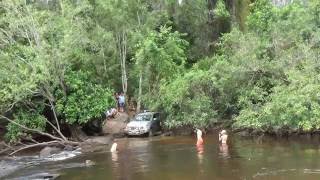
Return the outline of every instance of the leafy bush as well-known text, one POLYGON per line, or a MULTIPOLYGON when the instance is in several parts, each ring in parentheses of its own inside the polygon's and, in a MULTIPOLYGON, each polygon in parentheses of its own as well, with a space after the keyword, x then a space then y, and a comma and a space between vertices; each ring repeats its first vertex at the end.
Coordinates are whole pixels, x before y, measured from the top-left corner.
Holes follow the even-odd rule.
POLYGON ((271 26, 275 21, 275 7, 272 5, 270 0, 257 0, 259 1, 255 1, 252 6, 251 12, 247 19, 247 23, 249 30, 257 32, 261 34, 268 32, 271 30, 271 26))
POLYGON ((259 107, 251 107, 243 110, 237 118, 237 120, 234 126, 239 127, 258 129, 262 131, 276 131, 280 129, 300 130, 307 131, 318 129, 320 128, 320 96, 319 92, 320 88, 319 81, 319 76, 315 74, 315 78, 311 77, 295 72, 289 78, 294 78, 289 85, 283 85, 275 87, 273 93, 270 98, 272 100, 259 107))
POLYGON ((107 109, 115 106, 114 103, 112 92, 109 88, 104 88, 100 85, 97 85, 89 81, 89 74, 81 71, 70 71, 66 76, 65 80, 68 91, 66 98, 60 89, 57 93, 60 98, 57 101, 57 109, 60 115, 63 115, 69 124, 73 124, 77 123, 79 124, 83 124, 93 119, 100 118, 102 113, 107 109))
MULTIPOLYGON (((316 44, 319 44, 319 35, 320 29, 315 20, 317 15, 316 10, 312 8, 318 3, 312 2, 307 6, 297 3, 295 3, 280 9, 273 8, 273 20, 269 22, 268 27, 274 27, 270 30, 266 26, 262 29, 268 30, 270 41, 263 41, 268 44, 266 47, 272 47, 272 56, 269 56, 269 61, 265 61, 273 71, 269 71, 273 77, 272 85, 267 88, 268 92, 264 97, 265 100, 258 103, 248 103, 243 107, 236 118, 235 128, 248 128, 257 129, 266 132, 272 132, 281 130, 310 131, 319 129, 319 86, 319 64, 318 60, 319 48, 316 44)), ((249 101, 242 101, 246 98, 250 97, 248 93, 240 98, 242 105, 249 101)), ((251 16, 252 21, 254 17, 258 22, 264 18, 251 16)), ((254 85, 254 89, 262 87, 254 85)), ((263 91, 255 95, 263 94, 263 91)))
POLYGON ((167 84, 163 84, 160 89, 161 98, 158 101, 158 106, 164 108, 165 113, 169 115, 165 123, 169 128, 183 126, 204 127, 208 127, 211 123, 216 121, 216 112, 213 108, 213 101, 210 96, 213 86, 212 80, 207 71, 196 70, 198 71, 191 71, 187 73, 183 76, 178 77, 172 82, 167 84))
MULTIPOLYGON (((43 132, 46 126, 46 120, 44 116, 39 113, 39 110, 31 111, 32 112, 19 109, 14 115, 15 122, 19 124, 28 128, 35 129, 43 132)), ((27 138, 28 137, 30 132, 27 132, 19 126, 13 123, 9 123, 7 126, 7 132, 5 136, 7 140, 8 140, 13 143, 19 141, 21 137, 27 138)))
POLYGON ((229 18, 230 16, 230 14, 227 9, 223 0, 218 0, 216 4, 216 6, 214 10, 215 17, 216 15, 217 17, 218 18, 223 18, 221 19, 229 18))

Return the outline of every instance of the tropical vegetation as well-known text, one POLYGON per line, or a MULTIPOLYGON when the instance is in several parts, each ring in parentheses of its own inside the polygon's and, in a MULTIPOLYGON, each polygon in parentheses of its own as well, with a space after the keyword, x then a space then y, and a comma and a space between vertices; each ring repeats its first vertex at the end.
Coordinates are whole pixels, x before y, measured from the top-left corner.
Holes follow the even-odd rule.
POLYGON ((237 129, 252 129, 263 132, 292 131, 312 132, 320 129, 320 66, 319 62, 320 50, 320 2, 316 0, 302 1, 295 1, 284 6, 278 6, 267 0, 237 1, 220 0, 216 1, 134 0, 54 0, 50 1, 34 0, 6 0, 0 2, 0 124, 6 125, 6 139, 12 143, 27 139, 32 139, 32 134, 40 134, 56 140, 67 140, 72 128, 82 126, 94 120, 103 119, 102 115, 105 110, 115 106, 113 92, 124 91, 128 101, 136 106, 137 111, 148 109, 162 112, 166 116, 165 124, 168 129, 184 126, 206 128, 211 127, 216 123, 226 123, 237 129))

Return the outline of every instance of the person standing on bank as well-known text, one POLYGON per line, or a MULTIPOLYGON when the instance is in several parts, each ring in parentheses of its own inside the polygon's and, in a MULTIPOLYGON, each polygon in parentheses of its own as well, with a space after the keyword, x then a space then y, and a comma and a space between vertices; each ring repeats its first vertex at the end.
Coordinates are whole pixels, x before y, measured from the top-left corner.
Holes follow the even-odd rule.
POLYGON ((124 112, 125 102, 125 97, 123 92, 121 92, 121 94, 119 96, 119 100, 120 112, 124 112))
POLYGON ((117 111, 120 111, 119 98, 119 93, 117 92, 115 93, 114 94, 114 95, 116 106, 117 111))

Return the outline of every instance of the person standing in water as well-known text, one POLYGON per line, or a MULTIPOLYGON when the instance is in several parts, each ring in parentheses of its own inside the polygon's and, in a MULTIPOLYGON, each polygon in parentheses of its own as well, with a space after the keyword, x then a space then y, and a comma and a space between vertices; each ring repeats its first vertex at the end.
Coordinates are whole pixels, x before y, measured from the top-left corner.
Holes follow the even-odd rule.
POLYGON ((196 129, 197 137, 197 141, 196 145, 198 146, 203 145, 202 132, 200 129, 196 129))
POLYGON ((223 158, 228 158, 230 157, 228 147, 227 141, 228 137, 226 130, 222 130, 219 134, 219 143, 220 141, 219 149, 223 158))
POLYGON ((227 134, 226 130, 222 130, 219 134, 219 142, 221 142, 223 144, 227 144, 228 135, 227 134))
POLYGON ((115 153, 117 150, 117 144, 118 143, 114 142, 111 147, 110 150, 110 152, 115 153))
POLYGON ((197 139, 196 147, 197 151, 197 156, 199 161, 200 169, 201 167, 200 171, 203 172, 203 166, 201 165, 203 162, 203 160, 204 156, 203 158, 204 149, 203 142, 204 142, 202 138, 202 131, 200 129, 196 129, 197 139))

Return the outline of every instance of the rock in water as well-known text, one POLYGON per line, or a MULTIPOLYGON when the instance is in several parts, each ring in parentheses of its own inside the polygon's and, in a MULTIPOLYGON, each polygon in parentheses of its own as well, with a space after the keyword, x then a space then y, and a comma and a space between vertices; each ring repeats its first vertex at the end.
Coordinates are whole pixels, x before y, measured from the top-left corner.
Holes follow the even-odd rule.
POLYGON ((72 146, 68 145, 64 147, 64 151, 71 151, 75 149, 72 147, 72 146))
POLYGON ((14 173, 14 172, 19 170, 24 167, 24 166, 18 163, 12 163, 2 160, 0 162, 0 179, 1 179, 10 174, 14 173))
POLYGON ((34 174, 30 176, 23 178, 24 179, 37 179, 41 180, 39 179, 52 180, 56 179, 61 175, 57 174, 53 174, 44 172, 45 173, 40 173, 34 174))
POLYGON ((57 153, 61 152, 61 149, 56 147, 47 147, 43 148, 40 152, 40 157, 43 158, 48 157, 53 154, 57 154, 57 153))
POLYGON ((94 162, 90 160, 86 160, 85 163, 86 166, 92 166, 96 164, 94 162))
POLYGON ((98 137, 91 137, 85 141, 80 144, 81 150, 82 152, 86 153, 91 152, 104 151, 108 151, 113 141, 113 137, 111 136, 100 136, 98 137))

